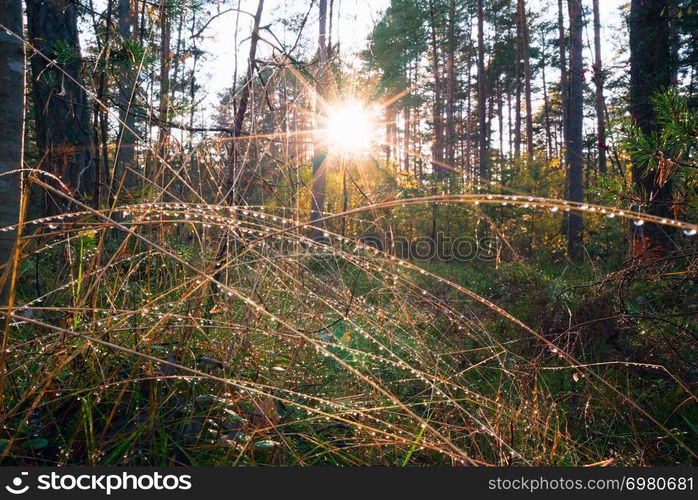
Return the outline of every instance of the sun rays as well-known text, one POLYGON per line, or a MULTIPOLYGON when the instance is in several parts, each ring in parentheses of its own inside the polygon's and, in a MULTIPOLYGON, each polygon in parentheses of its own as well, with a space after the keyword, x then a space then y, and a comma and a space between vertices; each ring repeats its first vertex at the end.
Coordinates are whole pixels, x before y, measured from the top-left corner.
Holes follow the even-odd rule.
POLYGON ((377 111, 356 99, 347 99, 328 106, 326 114, 321 121, 320 135, 329 149, 345 156, 358 156, 368 152, 373 144, 378 132, 377 111))

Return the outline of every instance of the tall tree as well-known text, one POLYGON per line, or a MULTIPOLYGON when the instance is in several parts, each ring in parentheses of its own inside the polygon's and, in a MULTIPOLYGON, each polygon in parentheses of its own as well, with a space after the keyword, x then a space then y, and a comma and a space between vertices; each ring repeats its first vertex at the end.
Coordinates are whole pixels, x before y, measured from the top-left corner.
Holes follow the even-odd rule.
MULTIPOLYGON (((629 20, 630 48, 630 113, 635 124, 644 135, 657 134, 660 130, 652 102, 653 96, 671 85, 673 72, 670 19, 671 13, 669 0, 632 0, 629 20)), ((662 217, 672 217, 672 187, 670 180, 664 181, 660 165, 649 169, 647 161, 633 156, 632 169, 634 183, 645 202, 647 212, 662 217)), ((646 238, 646 243, 651 247, 671 247, 671 232, 668 228, 654 224, 645 224, 639 236, 646 238)))
POLYGON ((523 36, 518 7, 518 1, 515 18, 516 30, 516 52, 514 64, 514 80, 515 102, 514 143, 514 158, 518 160, 520 157, 522 137, 521 126, 521 65, 523 50, 523 36))
POLYGON ((159 96, 158 117, 158 151, 161 157, 166 159, 169 139, 169 128, 167 124, 169 118, 170 102, 170 71, 172 55, 170 46, 171 32, 171 23, 168 11, 168 2, 165 0, 160 0, 159 12, 160 34, 160 54, 159 96))
POLYGON ((108 113, 105 105, 108 82, 107 73, 107 67, 110 56, 112 29, 111 31, 114 2, 110 0, 107 4, 104 22, 107 29, 101 30, 95 24, 95 32, 103 31, 104 37, 97 37, 97 46, 101 53, 101 47, 105 47, 105 57, 99 63, 99 70, 93 74, 94 81, 95 97, 93 101, 93 121, 95 132, 92 136, 94 148, 93 153, 94 171, 93 198, 93 206, 100 207, 101 189, 103 184, 108 185, 109 163, 109 138, 108 113))
MULTIPOLYGON (((558 40, 559 58, 560 80, 561 119, 562 144, 567 147, 567 129, 569 110, 568 102, 569 86, 569 80, 567 71, 567 43, 565 31, 564 19, 563 0, 558 0, 558 40)), ((565 151, 565 163, 567 163, 567 155, 565 151)))
POLYGON ((546 76, 546 70, 547 64, 545 32, 541 32, 541 51, 540 64, 542 80, 543 102, 545 136, 546 152, 546 160, 549 160, 552 155, 552 139, 550 113, 550 106, 546 76))
POLYGON ((133 44, 133 27, 136 22, 137 12, 137 2, 133 0, 118 0, 118 31, 121 38, 121 60, 122 64, 118 81, 118 89, 120 128, 119 139, 121 147, 116 151, 118 169, 115 173, 116 183, 120 182, 121 175, 126 175, 126 184, 130 185, 135 177, 128 174, 128 168, 132 166, 135 154, 135 147, 136 137, 133 131, 135 127, 134 113, 136 92, 134 68, 138 67, 141 62, 134 59, 133 44))
POLYGON ((446 85, 446 138, 445 159, 449 166, 454 167, 455 161, 456 134, 455 133, 455 92, 456 84, 455 59, 456 37, 455 33, 456 19, 456 0, 450 0, 449 4, 447 52, 446 85))
POLYGON ((598 162, 599 172, 604 175, 607 171, 606 160, 606 151, 605 112, 605 106, 603 89, 604 83, 604 75, 601 56, 601 38, 600 34, 601 26, 600 17, 599 0, 593 0, 594 47, 594 59, 593 71, 595 86, 595 103, 597 123, 597 136, 598 162))
MULTIPOLYGON (((380 91, 388 96, 400 95, 405 89, 411 89, 419 71, 418 62, 427 47, 426 13, 416 0, 391 0, 390 6, 372 32, 369 50, 365 51, 363 56, 371 69, 376 68, 380 73, 380 91)), ((403 169, 408 172, 410 165, 410 159, 414 153, 410 153, 416 134, 412 133, 418 122, 412 118, 418 114, 417 104, 419 97, 411 93, 406 95, 390 106, 401 107, 403 114, 403 169)), ((391 111, 386 109, 386 114, 391 111)))
POLYGON ((479 176, 481 181, 489 180, 489 160, 486 105, 487 101, 485 61, 484 38, 484 11, 483 0, 477 0, 477 16, 478 34, 477 41, 478 47, 477 51, 478 81, 478 135, 479 157, 479 176))
POLYGON ((526 112, 526 141, 527 153, 530 160, 534 153, 533 138, 533 119, 531 87, 530 46, 528 24, 526 9, 525 0, 517 0, 517 17, 520 24, 521 36, 521 55, 524 71, 524 92, 526 112))
POLYGON ((439 38, 437 32, 437 25, 436 2, 433 0, 429 0, 429 17, 431 40, 431 48, 433 75, 434 97, 432 111, 433 123, 432 162, 433 170, 438 178, 442 178, 446 176, 448 172, 443 166, 443 132, 442 109, 443 105, 442 100, 443 93, 442 88, 443 84, 441 76, 439 45, 439 38))
MULTIPOLYGON (((569 201, 579 202, 583 201, 583 171, 584 167, 583 144, 583 56, 582 33, 583 29, 582 6, 581 0, 568 0, 570 29, 570 59, 569 108, 567 142, 566 146, 568 162, 567 169, 567 183, 569 201)), ((568 252, 571 257, 575 258, 580 255, 582 243, 583 219, 581 214, 577 212, 569 212, 567 223, 568 252)))
POLYGON ((240 191, 237 186, 241 173, 237 138, 241 135, 245 116, 247 112, 254 75, 257 45, 259 40, 259 33, 260 23, 264 5, 264 0, 258 0, 257 8, 254 17, 245 80, 242 87, 233 119, 232 133, 233 139, 231 142, 229 157, 229 168, 225 188, 225 193, 226 201, 230 204, 237 204, 240 200, 240 191))
MULTIPOLYGON (((311 198, 311 222, 315 228, 314 233, 315 239, 320 236, 319 230, 325 225, 318 221, 323 217, 326 193, 326 175, 325 160, 327 156, 326 146, 315 140, 312 167, 311 198)), ((319 11, 318 54, 317 58, 318 66, 317 82, 315 91, 317 95, 316 99, 318 111, 322 109, 321 103, 326 95, 326 82, 328 70, 327 49, 327 35, 326 31, 327 19, 327 0, 319 0, 319 11)))
MULTIPOLYGON (((32 84, 32 95, 37 141, 41 157, 41 168, 54 174, 64 182, 73 193, 78 195, 92 192, 92 144, 90 133, 89 105, 81 73, 81 58, 77 24, 78 5, 72 0, 26 0, 28 29, 31 45, 41 53, 31 56, 32 84)), ((54 213, 65 208, 66 202, 46 195, 45 212, 54 213)))
MULTIPOLYGON (((0 66, 3 70, 0 74, 0 176, 0 227, 12 226, 18 222, 20 193, 20 173, 7 174, 22 167, 23 140, 24 94, 24 46, 20 38, 23 32, 22 7, 21 0, 0 0, 0 25, 5 28, 0 30, 0 66)), ((0 271, 0 304, 4 305, 7 300, 7 288, 4 284, 9 283, 8 279, 16 234, 15 230, 0 232, 0 266, 4 266, 0 271)))

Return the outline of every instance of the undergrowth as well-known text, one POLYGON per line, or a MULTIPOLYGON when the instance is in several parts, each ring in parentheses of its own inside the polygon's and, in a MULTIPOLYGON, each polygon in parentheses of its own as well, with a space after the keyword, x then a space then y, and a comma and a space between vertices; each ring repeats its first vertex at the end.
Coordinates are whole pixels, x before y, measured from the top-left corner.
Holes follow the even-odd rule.
MULTIPOLYGON (((697 442, 695 326, 689 321, 696 303, 695 259, 689 252, 662 260, 631 259, 620 266, 596 258, 590 265, 577 266, 562 258, 544 263, 517 256, 505 248, 496 259, 467 261, 408 261, 359 238, 362 224, 371 235, 383 223, 361 218, 361 212, 347 213, 354 236, 342 236, 332 215, 321 237, 289 210, 171 202, 120 205, 118 212, 85 210, 29 221, 23 228, 20 266, 6 352, 0 439, 4 461, 11 464, 174 465, 266 464, 285 465, 543 465, 692 463, 697 442)), ((448 200, 458 220, 479 221, 475 207, 448 200)), ((413 210, 407 202, 389 210, 413 210)), ((542 200, 538 209, 550 213, 542 200)))

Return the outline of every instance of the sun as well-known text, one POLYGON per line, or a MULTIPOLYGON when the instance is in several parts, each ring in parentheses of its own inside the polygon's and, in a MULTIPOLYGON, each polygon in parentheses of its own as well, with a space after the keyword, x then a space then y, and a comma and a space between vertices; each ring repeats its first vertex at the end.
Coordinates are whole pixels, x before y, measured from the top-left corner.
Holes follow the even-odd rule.
POLYGON ((331 151, 343 155, 359 155, 368 151, 375 139, 377 128, 376 112, 364 103, 354 99, 349 99, 329 105, 325 114, 322 130, 323 139, 331 151))

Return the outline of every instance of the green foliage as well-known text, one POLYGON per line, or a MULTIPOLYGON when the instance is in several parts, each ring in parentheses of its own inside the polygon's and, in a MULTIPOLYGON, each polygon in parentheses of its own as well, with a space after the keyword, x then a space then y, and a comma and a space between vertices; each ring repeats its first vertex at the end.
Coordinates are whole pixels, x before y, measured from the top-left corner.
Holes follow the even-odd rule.
POLYGON ((426 15, 417 0, 393 0, 381 20, 373 31, 370 43, 370 48, 363 54, 370 67, 381 70, 381 84, 384 90, 390 93, 408 86, 405 69, 426 50, 427 34, 424 26, 426 15))
POLYGON ((120 58, 123 64, 131 68, 141 66, 145 68, 156 62, 157 54, 141 44, 138 40, 130 38, 131 39, 122 40, 120 50, 116 58, 118 61, 120 58))
POLYGON ((687 96, 678 88, 671 88, 653 97, 652 101, 656 122, 655 129, 646 133, 633 123, 625 123, 628 131, 622 142, 634 164, 640 167, 643 176, 654 176, 657 184, 661 186, 668 184, 672 186, 674 206, 674 210, 682 213, 685 218, 692 220, 698 213, 698 108, 691 105, 687 96))
POLYGON ((655 96, 652 101, 658 130, 646 135, 638 126, 631 124, 624 144, 633 160, 644 166, 647 172, 660 172, 660 183, 668 182, 673 179, 680 186, 690 187, 694 185, 698 168, 698 109, 689 107, 688 99, 675 87, 655 96))
POLYGON ((53 47, 54 61, 61 66, 69 66, 80 61, 80 55, 72 46, 63 40, 56 40, 53 47))

